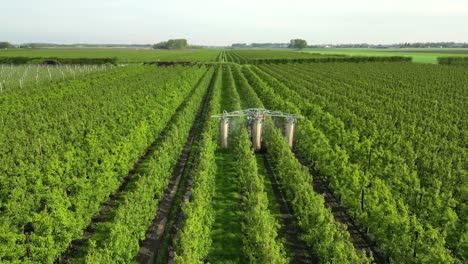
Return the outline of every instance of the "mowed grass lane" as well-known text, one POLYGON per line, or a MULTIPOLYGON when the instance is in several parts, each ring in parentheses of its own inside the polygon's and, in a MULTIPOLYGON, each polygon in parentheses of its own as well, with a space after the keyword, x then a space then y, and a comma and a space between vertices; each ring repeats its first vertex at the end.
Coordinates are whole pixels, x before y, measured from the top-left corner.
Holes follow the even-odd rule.
POLYGON ((212 248, 207 259, 211 263, 240 263, 240 258, 242 254, 241 214, 240 201, 241 197, 239 193, 235 165, 235 158, 233 153, 228 150, 226 151, 218 150, 216 154, 216 163, 217 167, 216 182, 216 191, 213 201, 213 205, 215 212, 215 221, 212 232, 212 248))

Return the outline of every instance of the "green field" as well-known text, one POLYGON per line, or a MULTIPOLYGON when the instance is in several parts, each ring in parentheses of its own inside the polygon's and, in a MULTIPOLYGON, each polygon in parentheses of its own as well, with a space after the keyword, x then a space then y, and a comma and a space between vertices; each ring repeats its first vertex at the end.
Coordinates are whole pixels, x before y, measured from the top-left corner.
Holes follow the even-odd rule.
POLYGON ((190 50, 164 50, 142 49, 120 48, 43 48, 41 49, 16 49, 0 50, 0 57, 15 57, 19 56, 24 57, 47 58, 55 57, 62 58, 110 58, 117 57, 119 63, 130 63, 154 61, 216 61, 220 52, 219 50, 202 49, 190 50))
POLYGON ((413 63, 397 55, 445 56, 465 51, 445 50, 437 54, 425 49, 409 52, 363 52, 354 56, 318 55, 287 50, 204 50, 168 51, 118 49, 43 49, 0 51, 0 55, 88 58, 118 56, 119 65, 0 65, 0 220, 0 263, 173 263, 182 264, 205 263, 339 263, 362 264, 438 263, 459 264, 468 262, 467 151, 468 119, 468 65, 413 63), (203 63, 141 64, 142 61, 156 60, 191 61, 203 63))
MULTIPOLYGON (((220 56, 221 50, 209 49, 185 50, 163 50, 143 49, 121 48, 43 48, 39 49, 16 49, 0 50, 0 57, 18 57, 51 58, 51 57, 64 58, 117 58, 119 63, 134 63, 154 61, 221 61, 220 56)), ((366 49, 356 48, 354 49, 307 49, 297 52, 290 50, 283 49, 261 50, 236 50, 232 55, 242 59, 248 58, 255 59, 280 59, 317 58, 322 56, 333 55, 366 56, 398 56, 413 57, 413 62, 420 63, 437 63, 437 57, 468 57, 468 49, 366 49)))
POLYGON ((301 52, 325 54, 323 55, 337 54, 355 56, 407 56, 413 58, 413 62, 420 63, 430 63, 434 64, 437 63, 437 57, 468 57, 468 49, 423 49, 425 48, 417 49, 376 49, 354 48, 335 48, 331 48, 329 49, 306 49, 301 52), (463 52, 466 54, 459 54, 463 52))

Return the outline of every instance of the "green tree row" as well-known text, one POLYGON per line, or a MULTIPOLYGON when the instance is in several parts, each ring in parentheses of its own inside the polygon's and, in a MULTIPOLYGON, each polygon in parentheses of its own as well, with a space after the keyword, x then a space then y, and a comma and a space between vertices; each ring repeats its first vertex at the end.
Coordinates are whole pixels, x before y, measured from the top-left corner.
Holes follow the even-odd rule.
POLYGON ((468 65, 468 57, 441 57, 437 58, 438 63, 442 65, 468 65))
MULTIPOLYGON (((215 190, 215 177, 217 168, 215 161, 215 152, 219 135, 218 130, 218 122, 214 119, 209 119, 204 131, 200 145, 199 160, 197 167, 193 173, 193 185, 191 191, 190 199, 184 202, 183 209, 184 221, 180 230, 177 235, 177 239, 175 253, 175 263, 185 263, 189 264, 196 263, 203 263, 209 252, 212 243, 211 236, 211 230, 214 219, 214 213, 212 201, 215 190)), ((216 79, 210 104, 209 115, 216 114, 220 111, 220 98, 222 79, 222 69, 220 66, 216 72, 216 79)))
MULTIPOLYGON (((431 261, 450 263, 454 261, 450 254, 444 247, 444 240, 437 230, 426 224, 420 222, 408 213, 408 208, 398 199, 393 196, 389 187, 381 180, 366 173, 350 160, 348 154, 338 145, 332 145, 327 136, 334 137, 340 130, 340 123, 316 106, 310 104, 305 98, 300 96, 279 81, 254 67, 245 69, 248 78, 259 83, 258 87, 270 87, 260 92, 267 95, 267 100, 271 103, 271 107, 275 106, 285 111, 296 113, 303 113, 310 119, 302 122, 297 131, 297 147, 300 152, 313 162, 323 177, 327 179, 344 204, 350 209, 350 213, 362 226, 367 227, 372 237, 376 240, 383 251, 395 262, 420 263, 431 261), (328 122, 326 128, 323 132, 314 127, 314 121, 319 120, 328 122), (362 197, 367 197, 363 202, 362 197), (364 189, 365 196, 362 195, 364 189)), ((345 142, 352 139, 353 135, 347 135, 348 138, 341 138, 345 142)))
POLYGON ((251 142, 246 129, 241 129, 239 137, 236 143, 235 151, 236 159, 236 168, 239 179, 239 186, 241 191, 242 199, 241 205, 244 211, 242 216, 243 244, 243 250, 246 263, 289 263, 284 246, 278 239, 278 230, 279 226, 275 219, 268 209, 268 200, 266 192, 264 190, 263 181, 258 174, 255 156, 251 146, 251 142))
POLYGON ((350 56, 330 54, 322 55, 324 54, 319 54, 303 52, 282 51, 272 50, 234 50, 234 51, 225 51, 227 61, 242 64, 251 64, 255 65, 260 64, 279 64, 302 63, 306 64, 309 63, 322 63, 343 62, 356 63, 379 62, 411 62, 412 58, 410 57, 396 56, 350 56))
MULTIPOLYGON (((226 151, 234 151, 239 190, 243 198, 241 204, 243 213, 242 217, 243 243, 243 261, 250 263, 286 263, 287 260, 283 246, 277 239, 277 224, 268 209, 268 201, 263 188, 263 182, 258 175, 255 157, 251 149, 251 144, 246 131, 241 124, 241 128, 235 127, 235 132, 241 135, 232 135, 232 143, 236 146, 226 151)), ((187 205, 204 205, 204 207, 187 207, 191 208, 200 208, 197 215, 188 215, 178 244, 179 250, 175 262, 182 263, 202 263, 207 255, 210 243, 209 236, 210 216, 208 216, 212 194, 208 192, 195 196, 193 201, 187 205), (201 220, 208 220, 208 225, 204 224, 201 220), (196 231, 202 232, 195 234, 196 231)), ((232 67, 221 66, 219 84, 223 84, 221 92, 223 96, 223 108, 231 110, 238 110, 241 103, 239 95, 244 99, 244 94, 237 94, 236 85, 232 72, 232 67)), ((210 174, 215 174, 207 162, 214 160, 214 152, 208 152, 207 161, 200 164, 200 169, 206 168, 201 177, 196 178, 202 183, 206 183, 204 179, 211 179, 210 174)), ((212 133, 217 130, 217 121, 212 128, 212 133)), ((214 142, 210 141, 207 147, 212 147, 214 142)), ((190 209, 188 213, 194 213, 190 209)))
POLYGON ((466 187, 466 170, 462 162, 468 154, 464 145, 464 118, 468 113, 463 106, 463 85, 467 80, 461 67, 452 68, 433 65, 421 65, 405 64, 399 65, 377 64, 372 67, 368 65, 360 65, 352 68, 342 65, 311 67, 298 65, 293 71, 284 67, 271 66, 262 68, 274 75, 292 89, 302 98, 308 98, 308 102, 321 106, 328 114, 310 116, 316 126, 326 132, 329 140, 343 148, 352 160, 364 171, 375 177, 379 177, 389 186, 395 199, 403 201, 411 214, 416 216, 418 221, 428 224, 439 232, 446 242, 446 247, 463 259, 465 254, 467 230, 464 226, 468 219, 468 212, 463 204, 466 187), (334 133, 329 123, 336 123, 334 133), (397 87, 393 80, 398 80, 397 87), (291 79, 291 74, 297 77, 291 79))
POLYGON ((323 196, 316 194, 313 189, 311 183, 312 179, 307 168, 300 164, 294 156, 279 130, 275 129, 271 122, 265 134, 265 144, 268 150, 268 157, 271 161, 273 165, 281 183, 284 187, 288 200, 293 201, 292 208, 299 221, 299 225, 305 232, 303 238, 316 256, 324 263, 371 263, 363 251, 358 255, 349 239, 349 234, 346 230, 345 226, 339 223, 335 222, 332 213, 325 207, 323 196))
POLYGON ((89 223, 101 204, 119 187, 123 178, 129 171, 170 119, 176 109, 184 100, 195 84, 206 71, 205 67, 160 69, 139 66, 119 69, 89 78, 65 81, 32 90, 21 90, 1 96, 0 151, 0 211, 0 260, 4 262, 28 260, 43 263, 52 263, 68 246, 72 240, 80 237, 82 231, 89 223), (33 226, 30 238, 31 257, 26 257, 24 226, 33 226))
POLYGON ((212 68, 203 78, 196 88, 192 96, 184 104, 183 108, 176 115, 173 123, 170 123, 167 131, 161 139, 151 156, 129 185, 129 189, 124 194, 118 202, 113 217, 105 222, 99 223, 91 240, 89 249, 86 256, 86 263, 129 263, 135 258, 139 251, 139 242, 144 239, 147 230, 155 216, 155 212, 169 182, 174 168, 186 142, 191 128, 194 122, 204 96, 208 89, 213 73, 212 68))
MULTIPOLYGON (((238 184, 242 199, 241 203, 244 213, 242 216, 243 243, 244 261, 248 263, 289 263, 282 241, 278 241, 278 224, 268 208, 268 200, 267 195, 264 189, 263 181, 258 173, 257 162, 251 146, 251 142, 245 128, 245 122, 241 122, 240 127, 235 130, 234 143, 234 149, 236 168, 238 179, 238 184)), ((238 94, 240 100, 236 103, 243 107, 260 107, 261 103, 254 94, 249 94, 249 90, 245 83, 241 83, 242 81, 239 68, 235 66, 227 66, 226 72, 229 82, 230 89, 234 88, 234 92, 238 94)))
MULTIPOLYGON (((266 124, 267 130, 264 141, 268 150, 269 156, 272 160, 279 176, 281 184, 285 187, 287 196, 292 203, 293 209, 296 216, 299 220, 299 225, 305 233, 303 238, 311 249, 313 254, 323 261, 332 263, 336 262, 345 263, 367 262, 365 255, 358 256, 349 240, 349 233, 340 225, 334 222, 333 216, 325 207, 323 197, 314 193, 311 183, 312 179, 306 168, 300 165, 291 152, 280 132, 273 129, 273 123, 266 124), (330 234, 329 238, 320 235, 324 233, 330 234), (340 247, 340 251, 335 249, 340 247)), ((263 83, 252 75, 250 69, 243 68, 245 75, 251 86, 257 93, 267 106, 293 113, 299 111, 294 106, 286 102, 276 95, 263 83)))
MULTIPOLYGON (((358 256, 349 240, 349 234, 344 230, 342 226, 334 222, 332 214, 325 207, 324 202, 322 197, 314 193, 311 183, 311 177, 306 168, 301 165, 296 159, 290 150, 280 132, 274 129, 274 125, 269 119, 265 125, 266 129, 264 143, 269 153, 271 153, 272 160, 277 165, 277 173, 280 173, 281 179, 281 184, 286 188, 289 200, 296 201, 293 205, 293 210, 300 209, 299 213, 295 213, 299 219, 327 219, 322 221, 310 221, 304 220, 301 227, 305 230, 304 237, 309 238, 305 240, 309 247, 313 249, 313 254, 319 256, 322 261, 326 262, 328 261, 344 263, 348 263, 367 262, 365 256, 358 256), (324 232, 332 235, 324 236, 330 240, 325 240, 323 236, 324 232), (340 247, 340 251, 335 249, 340 247)), ((258 107, 262 108, 263 104, 243 74, 240 67, 233 67, 234 71, 234 77, 238 90, 245 102, 244 108, 258 107)))

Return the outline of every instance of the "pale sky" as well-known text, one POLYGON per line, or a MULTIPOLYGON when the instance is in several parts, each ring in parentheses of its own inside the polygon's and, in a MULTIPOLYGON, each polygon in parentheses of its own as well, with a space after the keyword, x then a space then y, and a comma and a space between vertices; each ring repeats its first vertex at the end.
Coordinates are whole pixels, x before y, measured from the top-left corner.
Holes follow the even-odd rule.
POLYGON ((272 42, 287 42, 292 38, 305 38, 309 44, 372 43, 430 42, 445 41, 468 42, 468 0, 287 0, 235 0, 231 1, 219 0, 93 0, 0 0, 0 41, 9 41, 13 43, 41 42, 64 43, 94 43, 147 44, 159 42, 171 38, 187 38, 191 44, 215 45, 229 45, 233 43, 272 42))

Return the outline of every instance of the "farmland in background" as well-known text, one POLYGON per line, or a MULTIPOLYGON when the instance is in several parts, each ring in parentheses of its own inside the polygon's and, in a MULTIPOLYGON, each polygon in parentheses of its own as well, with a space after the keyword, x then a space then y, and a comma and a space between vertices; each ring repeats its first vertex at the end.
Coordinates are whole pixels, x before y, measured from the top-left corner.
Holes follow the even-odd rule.
POLYGON ((422 48, 416 49, 374 49, 354 48, 350 49, 342 48, 326 48, 322 49, 304 49, 303 52, 316 53, 325 55, 329 55, 333 54, 338 55, 363 56, 402 56, 411 57, 413 60, 413 62, 420 63, 424 63, 437 64, 437 57, 468 57, 468 49, 451 49, 447 48, 439 49, 428 48, 426 49, 422 48))
POLYGON ((381 57, 317 55, 283 50, 214 50, 168 51, 112 49, 43 49, 31 50, 0 51, 0 56, 18 56, 70 58, 118 58, 118 63, 133 63, 127 66, 79 66, 5 65, 1 75, 17 86, 0 96, 0 263, 343 263, 465 263, 468 259, 467 157, 468 113, 468 66, 411 63, 400 54, 381 57), (303 116, 297 122, 293 149, 284 139, 280 121, 269 118, 264 119, 263 151, 253 152, 246 119, 230 119, 229 148, 219 148, 219 121, 211 115, 248 108, 265 108, 303 116), (196 65, 142 66, 141 62, 158 60, 204 62, 196 65), (80 74, 72 74, 80 67, 89 67, 80 74))
POLYGON ((16 65, 0 64, 0 94, 15 89, 21 89, 31 87, 41 87, 44 82, 61 81, 68 79, 76 79, 85 74, 110 70, 115 66, 111 65, 70 65, 60 66, 38 65, 16 65))
POLYGON ((218 50, 201 49, 191 50, 177 50, 173 51, 165 50, 141 49, 117 48, 43 48, 41 49, 18 49, 0 50, 0 57, 22 57, 45 58, 52 58, 56 57, 61 58, 117 58, 118 63, 133 63, 155 61, 216 61, 220 51, 218 50))

